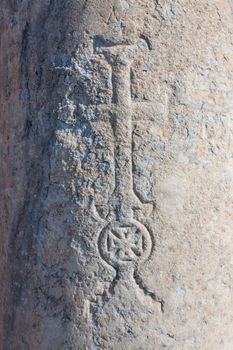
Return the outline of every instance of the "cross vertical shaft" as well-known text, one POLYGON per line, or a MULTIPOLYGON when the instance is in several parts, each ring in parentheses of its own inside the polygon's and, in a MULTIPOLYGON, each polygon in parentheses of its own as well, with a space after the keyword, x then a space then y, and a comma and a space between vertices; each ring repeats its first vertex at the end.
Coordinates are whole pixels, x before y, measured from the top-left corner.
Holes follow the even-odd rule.
POLYGON ((125 59, 120 60, 118 59, 116 63, 112 68, 113 96, 113 103, 115 104, 112 123, 114 132, 114 139, 115 175, 115 187, 114 196, 115 212, 118 220, 120 220, 132 218, 132 200, 131 196, 133 187, 132 170, 132 152, 131 129, 131 97, 130 74, 130 62, 125 59))

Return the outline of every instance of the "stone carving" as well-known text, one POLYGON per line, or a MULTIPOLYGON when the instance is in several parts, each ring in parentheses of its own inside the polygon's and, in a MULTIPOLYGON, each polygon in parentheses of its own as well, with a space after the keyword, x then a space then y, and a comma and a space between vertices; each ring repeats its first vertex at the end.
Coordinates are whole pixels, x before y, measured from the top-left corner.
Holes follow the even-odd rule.
POLYGON ((135 220, 132 220, 127 223, 129 224, 118 222, 110 222, 102 231, 99 238, 99 247, 100 253, 103 259, 108 263, 114 267, 119 268, 122 264, 132 263, 144 260, 149 257, 152 248, 152 244, 150 236, 148 232, 144 226, 135 220))
POLYGON ((0 213, 1 233, 0 256, 0 350, 123 350, 229 350, 233 348, 232 318, 233 246, 232 242, 233 176, 233 104, 233 59, 232 44, 233 22, 233 1, 223 0, 112 0, 30 1, 2 0, 0 10, 0 82, 0 213))
POLYGON ((112 68, 112 102, 111 106, 112 118, 111 122, 114 134, 115 179, 115 187, 113 195, 109 202, 109 213, 107 216, 107 223, 101 232, 98 239, 98 246, 101 257, 110 265, 118 270, 127 264, 136 265, 149 257, 152 250, 152 240, 150 234, 145 226, 134 219, 133 214, 133 209, 137 207, 142 207, 142 204, 136 195, 133 188, 132 159, 132 133, 131 120, 132 110, 131 87, 131 64, 138 46, 130 45, 123 43, 112 43, 108 40, 97 37, 94 42, 94 52, 103 55, 112 68))

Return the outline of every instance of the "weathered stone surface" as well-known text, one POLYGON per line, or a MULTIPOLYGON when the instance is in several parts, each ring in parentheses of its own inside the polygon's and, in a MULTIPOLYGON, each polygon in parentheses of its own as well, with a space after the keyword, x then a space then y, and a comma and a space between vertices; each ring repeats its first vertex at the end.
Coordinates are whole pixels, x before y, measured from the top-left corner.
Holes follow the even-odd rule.
POLYGON ((233 52, 232 48, 233 18, 230 0, 89 0, 55 1, 1 0, 0 58, 1 104, 0 131, 1 236, 0 347, 4 350, 121 350, 157 350, 166 348, 177 350, 231 350, 233 345, 232 275, 233 253, 232 233, 233 187, 233 118, 233 52))

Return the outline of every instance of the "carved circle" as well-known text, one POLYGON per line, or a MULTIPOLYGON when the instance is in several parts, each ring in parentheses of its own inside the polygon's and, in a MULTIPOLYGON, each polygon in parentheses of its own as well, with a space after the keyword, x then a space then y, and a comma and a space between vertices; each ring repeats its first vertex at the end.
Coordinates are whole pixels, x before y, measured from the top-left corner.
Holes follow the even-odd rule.
POLYGON ((135 220, 131 220, 127 222, 119 222, 115 221, 110 223, 101 231, 98 242, 99 251, 102 258, 110 265, 117 268, 122 265, 135 263, 139 261, 144 261, 150 256, 152 248, 152 242, 151 237, 147 229, 140 223, 135 220))

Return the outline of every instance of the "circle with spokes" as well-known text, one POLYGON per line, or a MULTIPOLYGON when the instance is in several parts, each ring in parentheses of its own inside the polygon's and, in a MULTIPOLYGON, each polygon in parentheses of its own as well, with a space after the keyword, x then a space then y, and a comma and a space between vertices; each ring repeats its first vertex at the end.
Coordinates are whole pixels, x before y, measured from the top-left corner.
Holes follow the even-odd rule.
POLYGON ((140 261, 140 262, 144 261, 148 259, 151 253, 152 249, 152 240, 150 235, 148 231, 145 226, 135 220, 129 220, 131 221, 121 222, 116 221, 108 223, 101 232, 98 241, 98 245, 100 254, 103 259, 110 265, 116 268, 118 268, 123 265, 131 264, 135 264, 140 261))

